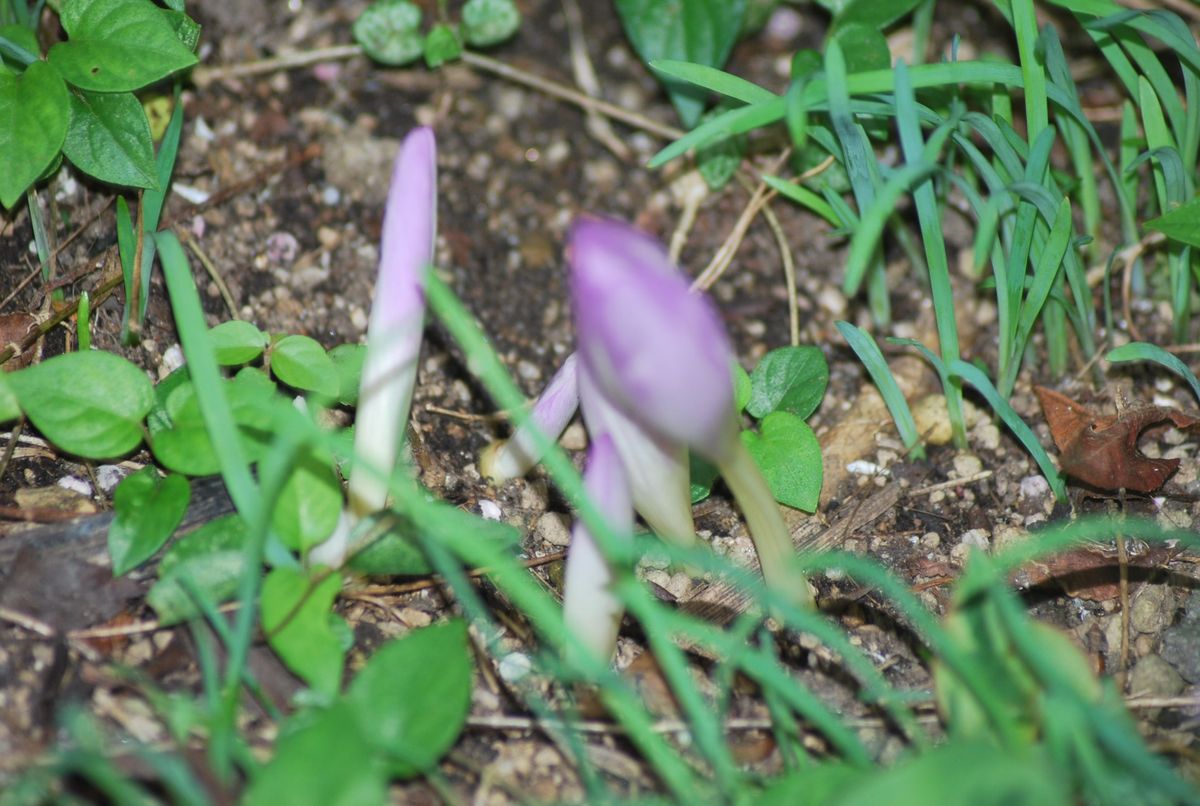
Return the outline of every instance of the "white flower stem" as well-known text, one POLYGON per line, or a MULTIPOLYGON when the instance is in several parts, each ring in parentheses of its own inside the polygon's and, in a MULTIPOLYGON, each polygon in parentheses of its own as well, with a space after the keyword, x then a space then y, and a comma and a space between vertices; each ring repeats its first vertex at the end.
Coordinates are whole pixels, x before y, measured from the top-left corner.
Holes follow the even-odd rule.
POLYGON ((813 600, 808 584, 799 573, 794 570, 795 553, 789 532, 767 483, 752 456, 739 439, 733 439, 719 469, 742 511, 755 546, 765 580, 768 586, 786 595, 797 604, 812 606, 813 600))

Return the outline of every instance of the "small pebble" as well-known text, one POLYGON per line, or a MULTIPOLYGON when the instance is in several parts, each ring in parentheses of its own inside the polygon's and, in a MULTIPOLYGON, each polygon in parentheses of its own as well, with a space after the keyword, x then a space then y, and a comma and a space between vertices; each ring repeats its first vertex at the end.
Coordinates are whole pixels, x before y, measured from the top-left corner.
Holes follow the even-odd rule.
POLYGON ((982 462, 977 456, 971 453, 961 452, 954 457, 953 464, 954 472, 958 478, 970 478, 979 474, 982 470, 982 462))
POLYGON ((1156 635, 1164 630, 1169 624, 1173 614, 1169 602, 1169 592, 1166 585, 1146 584, 1136 593, 1131 603, 1130 616, 1131 627, 1141 633, 1156 635))
POLYGON ((532 664, 528 656, 522 653, 513 652, 501 659, 498 670, 501 678, 510 683, 518 682, 529 674, 532 669, 532 664))
POLYGON ((565 548, 570 542, 570 529, 563 514, 555 512, 547 512, 538 519, 535 529, 537 536, 551 545, 565 548))
POLYGON ((502 512, 500 506, 494 501, 487 499, 481 499, 478 502, 481 516, 486 520, 497 521, 501 520, 502 512))
POLYGON ((107 464, 96 467, 96 479, 101 491, 107 494, 111 494, 115 488, 126 475, 129 472, 116 465, 107 464))

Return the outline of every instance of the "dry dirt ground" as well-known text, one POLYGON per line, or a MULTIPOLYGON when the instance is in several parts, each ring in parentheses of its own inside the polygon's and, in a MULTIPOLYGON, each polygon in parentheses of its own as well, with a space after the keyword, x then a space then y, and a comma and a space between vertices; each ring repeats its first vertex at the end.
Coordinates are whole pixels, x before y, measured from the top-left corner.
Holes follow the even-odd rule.
MULTIPOLYGON (((561 250, 566 226, 583 210, 625 218, 669 241, 683 215, 677 190, 691 167, 681 162, 657 173, 640 167, 665 141, 635 127, 613 124, 629 154, 617 155, 589 132, 580 108, 475 67, 456 63, 438 71, 382 69, 359 57, 244 76, 221 75, 219 67, 347 43, 360 3, 235 4, 209 0, 188 5, 205 29, 202 61, 212 72, 185 93, 186 124, 175 184, 192 196, 172 195, 165 216, 194 238, 213 268, 194 267, 211 324, 237 315, 272 331, 308 334, 328 346, 362 339, 369 310, 386 179, 399 138, 415 124, 431 124, 438 134, 440 180, 438 261, 527 393, 534 396, 572 346, 561 250)), ((820 345, 831 365, 831 387, 812 423, 828 448, 828 482, 818 516, 790 515, 798 543, 868 553, 895 571, 940 612, 971 545, 985 549, 1027 539, 1030 527, 1073 515, 1054 500, 1024 451, 981 410, 971 415, 970 453, 934 446, 924 461, 910 461, 864 385, 865 375, 832 326, 837 318, 868 323, 862 300, 846 300, 839 291, 845 244, 813 217, 779 200, 770 206, 796 265, 801 343, 820 345), (848 475, 844 465, 859 458, 879 467, 876 475, 848 475)), ((65 533, 22 522, 111 507, 105 471, 71 462, 28 440, 20 444, 0 483, 0 507, 15 520, 0 536, 0 778, 32 763, 57 740, 55 716, 66 703, 82 704, 115 730, 150 743, 164 738, 142 695, 113 670, 123 664, 170 691, 198 690, 194 648, 187 630, 145 631, 101 640, 76 631, 153 619, 143 600, 149 573, 113 580, 102 555, 103 521, 65 533), (69 476, 91 485, 87 494, 36 499, 33 492, 69 476)), ((1131 626, 1123 669, 1116 560, 1105 546, 1073 553, 1060 565, 1030 569, 1022 579, 1032 611, 1071 632, 1099 669, 1121 673, 1133 702, 1172 697, 1173 707, 1139 710, 1146 735, 1189 765, 1200 747, 1200 594, 1190 557, 1159 548, 1136 551, 1131 570, 1131 626)), ((422 480, 446 500, 476 512, 488 501, 524 530, 524 549, 550 587, 556 587, 571 513, 537 473, 497 489, 480 480, 477 453, 504 427, 487 417, 494 409, 437 325, 429 327, 413 415, 422 480)), ((552 742, 512 716, 502 674, 479 674, 471 722, 443 769, 460 795, 504 803, 514 790, 542 801, 576 798, 580 785, 552 742)), ((745 367, 789 339, 789 309, 777 236, 760 215, 751 223, 726 274, 712 288, 745 367)), ((673 111, 625 42, 608 3, 582 4, 587 48, 606 99, 652 120, 674 124, 673 111)), ((849 582, 821 579, 818 597, 903 689, 925 689, 929 675, 879 599, 849 582)), ((94 218, 58 255, 59 276, 76 276, 65 296, 97 287, 110 269, 100 258, 115 242, 109 194, 102 188, 68 179, 55 187, 60 240, 94 218)), ((434 587, 384 580, 350 590, 337 607, 357 633, 352 668, 381 640, 442 617, 449 605, 434 587)), ((489 54, 512 66, 571 86, 568 26, 560 0, 528 0, 519 36, 489 54)), ((804 5, 735 50, 730 69, 776 90, 784 86, 789 54, 798 46, 819 46, 825 22, 804 5)), ((1111 387, 1096 392, 1079 380, 1041 377, 1035 365, 1024 376, 1012 403, 1048 447, 1052 445, 1030 384, 1048 383, 1104 407, 1116 395, 1196 407, 1179 386, 1139 374, 1111 374, 1111 387)), ((1199 513, 1195 440, 1161 428, 1142 438, 1145 452, 1184 459, 1166 500, 1130 500, 1129 509, 1187 529, 1199 513)), ((117 346, 121 300, 112 296, 95 311, 96 344, 120 351, 158 377, 166 373, 176 341, 162 285, 155 280, 146 339, 134 350, 117 346)), ((901 744, 860 704, 836 666, 819 654, 791 648, 803 680, 861 726, 882 759, 895 755, 901 744)), ((735 183, 702 201, 679 258, 694 275, 710 261, 747 205, 749 192, 735 183)), ((926 334, 928 293, 899 252, 889 266, 897 335, 926 334)), ((721 553, 752 556, 742 526, 720 490, 696 510, 700 532, 721 553)), ((7 296, 31 268, 29 219, 19 213, 0 223, 0 296, 7 296)), ((958 287, 967 357, 991 358, 995 311, 962 275, 958 287)), ((634 789, 652 781, 616 736, 601 732, 591 736, 600 765, 634 789)), ((695 609, 714 597, 707 585, 651 566, 644 576, 665 597, 695 609)), ((768 772, 780 763, 767 731, 746 730, 734 737, 744 761, 768 772)), ((621 640, 618 662, 646 680, 649 707, 670 710, 642 662, 640 637, 631 630, 621 640)), ((965 5, 934 31, 940 42, 954 31, 1003 30, 989 10, 965 5)), ((284 706, 299 685, 262 649, 252 663, 273 698, 284 706)), ((937 390, 933 380, 913 359, 892 356, 915 400, 937 390)), ((43 311, 43 292, 37 280, 8 300, 0 313, 43 311)), ((750 691, 737 691, 732 713, 752 723, 767 713, 750 691)), ((764 137, 744 174, 752 183, 779 147, 764 137)), ((945 225, 952 247, 970 246, 970 221, 950 215, 945 225)), ((1101 80, 1086 87, 1085 106, 1104 109, 1114 95, 1101 80)), ((398 799, 435 800, 433 791, 418 783, 396 789, 398 799)), ((1150 337, 1161 318, 1150 304, 1136 314, 1150 337)), ((62 350, 68 336, 60 327, 45 340, 43 354, 62 350)), ((261 715, 250 713, 246 730, 265 741, 261 715)), ((563 441, 578 453, 585 439, 576 425, 563 441)), ((1075 510, 1105 509, 1109 502, 1077 498, 1075 510)))

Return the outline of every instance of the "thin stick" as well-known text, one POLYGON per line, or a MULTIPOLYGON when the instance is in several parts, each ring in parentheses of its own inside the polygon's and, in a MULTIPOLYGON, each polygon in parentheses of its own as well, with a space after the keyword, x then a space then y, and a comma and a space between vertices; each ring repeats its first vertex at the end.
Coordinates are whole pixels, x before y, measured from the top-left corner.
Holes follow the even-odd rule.
POLYGON ((206 66, 198 66, 192 72, 192 79, 198 86, 203 87, 215 81, 259 75, 284 70, 296 69, 322 62, 342 60, 362 55, 362 48, 356 44, 334 46, 312 50, 288 53, 267 59, 230 65, 206 66))
MULTIPOLYGON (((561 0, 566 21, 570 48, 572 70, 576 82, 587 95, 594 99, 601 96, 600 84, 588 53, 583 32, 582 16, 576 0, 561 0)), ((632 156, 632 151, 626 143, 616 136, 608 119, 593 107, 586 110, 586 126, 590 134, 600 142, 622 161, 628 162, 632 156)))
POLYGON ((671 140, 679 139, 685 132, 603 100, 590 97, 574 89, 471 51, 463 51, 461 61, 469 65, 535 89, 588 110, 594 109, 608 117, 664 139, 671 140))
POLYGON ((217 287, 228 310, 232 319, 236 320, 240 318, 237 309, 236 304, 228 287, 220 273, 194 237, 191 232, 181 227, 176 227, 175 231, 189 248, 201 263, 217 287))
POLYGON ((990 478, 994 472, 990 470, 985 470, 975 474, 964 478, 954 479, 926 486, 912 490, 907 493, 907 497, 917 497, 932 493, 937 491, 970 484, 990 478))

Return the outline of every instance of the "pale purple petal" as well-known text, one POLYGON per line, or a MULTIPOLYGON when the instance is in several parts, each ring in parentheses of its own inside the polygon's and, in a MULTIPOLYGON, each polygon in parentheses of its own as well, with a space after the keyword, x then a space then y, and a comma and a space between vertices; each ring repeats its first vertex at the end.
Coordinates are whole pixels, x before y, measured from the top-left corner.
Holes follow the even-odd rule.
POLYGON ((351 471, 348 494, 351 514, 359 518, 382 508, 387 498, 387 479, 394 467, 405 435, 423 329, 424 303, 423 274, 433 258, 436 223, 436 145, 431 128, 415 128, 403 142, 393 170, 384 218, 380 264, 370 321, 356 417, 355 464, 351 471))
POLYGON ((557 440, 575 414, 579 401, 576 354, 572 353, 566 358, 534 405, 529 421, 517 429, 509 440, 490 446, 480 458, 480 472, 497 484, 526 474, 542 457, 533 437, 535 427, 552 440, 557 440))
POLYGON ((673 265, 660 243, 625 223, 585 217, 573 224, 568 251, 572 272, 572 300, 580 360, 587 367, 606 398, 622 408, 634 420, 669 441, 688 446, 708 457, 724 456, 735 433, 731 368, 734 359, 724 330, 710 299, 689 292, 687 280, 673 265))
POLYGON ((685 449, 647 431, 606 399, 585 368, 580 368, 579 387, 584 418, 592 439, 611 438, 625 470, 636 510, 659 536, 685 547, 695 544, 695 535, 691 507, 688 463, 685 449))
MULTIPOLYGON (((573 530, 564 575, 564 617, 567 627, 596 658, 607 662, 612 656, 623 612, 621 603, 611 590, 614 574, 582 520, 577 520, 573 530)), ((622 463, 612 440, 606 436, 599 436, 591 441, 584 483, 590 498, 612 529, 621 537, 632 538, 633 519, 629 488, 622 463)))

